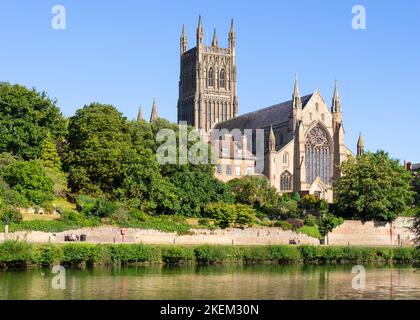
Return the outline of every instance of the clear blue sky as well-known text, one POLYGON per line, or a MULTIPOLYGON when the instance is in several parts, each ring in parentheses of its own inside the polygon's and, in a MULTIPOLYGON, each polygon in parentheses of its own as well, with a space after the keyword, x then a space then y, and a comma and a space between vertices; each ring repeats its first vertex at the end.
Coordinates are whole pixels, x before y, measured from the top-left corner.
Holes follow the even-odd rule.
POLYGON ((175 122, 178 93, 179 61, 179 40, 182 23, 186 25, 189 47, 195 46, 195 32, 198 16, 202 14, 206 41, 211 42, 213 28, 217 28, 219 45, 226 46, 231 16, 234 20, 237 34, 237 48, 239 111, 244 113, 290 99, 292 94, 294 74, 298 72, 302 96, 319 88, 327 104, 331 103, 334 79, 339 81, 347 143, 354 151, 359 131, 363 132, 366 147, 371 150, 384 149, 396 158, 420 162, 420 0, 390 1, 337 0, 243 1, 197 1, 59 0, 0 0, 0 81, 8 81, 47 91, 50 96, 58 99, 58 104, 65 115, 70 116, 80 107, 94 101, 113 104, 129 118, 135 118, 139 104, 143 106, 144 112, 148 117, 154 96, 157 100, 159 115, 175 122), (67 30, 59 31, 51 29, 51 8, 57 4, 64 5, 67 11, 67 30), (362 4, 366 7, 367 30, 353 30, 351 26, 353 5, 362 4))

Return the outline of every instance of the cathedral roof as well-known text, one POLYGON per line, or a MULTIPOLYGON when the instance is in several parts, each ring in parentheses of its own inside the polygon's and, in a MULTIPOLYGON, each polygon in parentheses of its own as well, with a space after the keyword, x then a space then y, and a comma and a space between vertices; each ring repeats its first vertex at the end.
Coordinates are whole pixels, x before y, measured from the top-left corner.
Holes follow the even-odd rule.
MULTIPOLYGON (((288 121, 290 119, 293 108, 293 99, 285 102, 242 115, 232 119, 216 124, 215 128, 220 130, 225 129, 231 130, 236 128, 241 130, 248 129, 260 129, 265 128, 270 126, 288 121)), ((312 96, 312 94, 301 97, 302 104, 302 108, 304 108, 312 96)))

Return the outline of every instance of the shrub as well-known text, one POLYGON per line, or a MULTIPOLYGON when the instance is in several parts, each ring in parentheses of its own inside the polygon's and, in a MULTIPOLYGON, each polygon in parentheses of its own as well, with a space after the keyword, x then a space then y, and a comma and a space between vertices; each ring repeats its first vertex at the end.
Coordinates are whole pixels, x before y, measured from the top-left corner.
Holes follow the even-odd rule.
POLYGON ((124 265, 125 264, 139 262, 159 262, 161 259, 161 253, 159 248, 155 247, 134 244, 130 245, 120 244, 122 245, 113 245, 111 248, 112 259, 113 261, 124 265))
POLYGON ((0 264, 5 264, 11 266, 15 265, 17 266, 31 264, 36 262, 36 257, 33 250, 33 246, 26 242, 20 241, 11 240, 0 243, 0 264))
POLYGON ((9 224, 14 223, 18 224, 22 222, 23 220, 23 216, 21 212, 13 208, 10 208, 0 214, 0 221, 4 223, 5 224, 9 224))
POLYGON ((52 201, 53 197, 53 182, 47 176, 41 165, 36 161, 17 161, 6 168, 4 174, 4 179, 14 191, 15 190, 25 197, 28 201, 36 205, 45 205, 52 201))
POLYGON ((293 228, 293 225, 286 221, 276 221, 275 224, 276 227, 280 227, 281 229, 285 231, 290 230, 294 229, 293 228))
POLYGON ((327 213, 320 218, 319 225, 319 230, 322 236, 325 236, 335 228, 342 224, 345 220, 341 217, 338 217, 330 213, 327 213))
POLYGON ((315 226, 316 224, 316 219, 313 215, 309 214, 305 216, 304 223, 307 226, 315 226))
POLYGON ((300 228, 304 226, 304 222, 302 220, 298 219, 289 218, 288 220, 287 218, 287 222, 292 225, 294 231, 295 230, 298 228, 300 228))
POLYGON ((193 262, 195 257, 194 250, 195 249, 188 247, 173 246, 169 247, 165 247, 161 248, 161 254, 162 260, 163 262, 172 264, 176 263, 180 263, 193 262))
POLYGON ((242 261, 242 252, 240 248, 236 247, 217 246, 211 245, 202 245, 194 249, 195 256, 197 262, 205 264, 211 264, 225 262, 231 262, 238 261, 236 262, 242 261))
POLYGON ((38 263, 45 266, 50 265, 61 262, 63 259, 63 251, 61 247, 54 245, 40 245, 42 246, 37 246, 36 249, 38 257, 38 263))
POLYGON ((93 206, 89 206, 85 209, 82 211, 88 216, 103 218, 110 217, 117 212, 120 208, 120 204, 116 202, 112 202, 104 199, 98 199, 93 206))
POLYGON ((298 248, 299 247, 293 246, 269 246, 270 254, 272 260, 276 260, 280 263, 285 263, 296 262, 300 260, 301 260, 301 254, 298 248))

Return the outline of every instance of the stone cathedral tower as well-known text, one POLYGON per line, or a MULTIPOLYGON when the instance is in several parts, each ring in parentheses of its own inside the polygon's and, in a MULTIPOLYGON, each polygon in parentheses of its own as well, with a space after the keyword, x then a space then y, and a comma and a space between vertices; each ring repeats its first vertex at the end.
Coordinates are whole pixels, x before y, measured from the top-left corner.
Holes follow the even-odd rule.
POLYGON ((228 38, 229 48, 219 48, 216 30, 214 30, 212 45, 207 45, 203 43, 204 33, 200 15, 197 29, 196 42, 196 47, 187 50, 187 39, 184 26, 180 40, 180 70, 179 89, 178 112, 178 122, 184 121, 198 129, 202 129, 207 132, 217 123, 231 119, 238 116, 237 76, 235 56, 236 52, 236 36, 232 20, 228 38))

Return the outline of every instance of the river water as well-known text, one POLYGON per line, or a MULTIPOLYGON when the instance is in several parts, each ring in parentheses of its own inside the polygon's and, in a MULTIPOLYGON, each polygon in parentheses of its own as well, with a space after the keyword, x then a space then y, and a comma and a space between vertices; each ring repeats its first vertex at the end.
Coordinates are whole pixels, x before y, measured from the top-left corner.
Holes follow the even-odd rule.
POLYGON ((352 273, 353 265, 329 265, 325 266, 307 265, 218 265, 214 266, 172 266, 121 267, 82 269, 66 269, 65 273, 55 274, 49 269, 9 270, 0 272, 0 299, 267 299, 271 300, 286 299, 420 299, 420 270, 411 266, 365 265, 365 282, 363 287, 363 273, 352 273), (65 285, 65 289, 57 288, 59 283, 58 279, 62 279, 61 285, 65 285))

